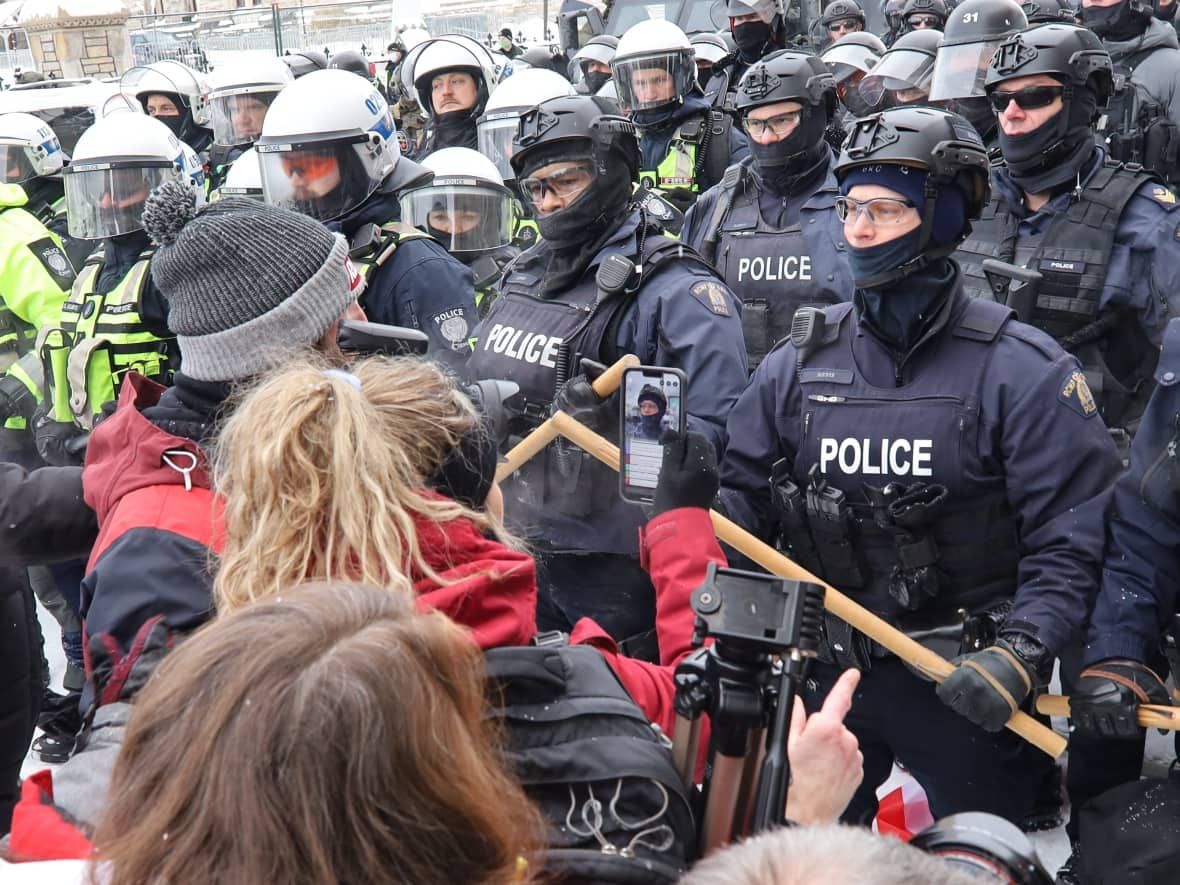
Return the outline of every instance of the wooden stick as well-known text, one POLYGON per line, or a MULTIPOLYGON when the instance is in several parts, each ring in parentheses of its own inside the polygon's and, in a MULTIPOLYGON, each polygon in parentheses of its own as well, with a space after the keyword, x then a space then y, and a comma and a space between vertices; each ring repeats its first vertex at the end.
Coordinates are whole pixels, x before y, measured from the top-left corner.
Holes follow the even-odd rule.
MULTIPOLYGON (((1145 728, 1156 728, 1166 730, 1180 730, 1180 707, 1161 705, 1141 704, 1138 709, 1137 721, 1139 725, 1145 728)), ((1039 712, 1045 715, 1066 717, 1070 715, 1069 697, 1060 695, 1042 695, 1037 699, 1036 707, 1039 712)))
MULTIPOLYGON (((954 668, 949 662, 903 633, 717 512, 709 512, 717 536, 774 574, 794 580, 819 584, 825 587, 825 607, 830 611, 935 681, 941 683, 954 668)), ((619 462, 618 448, 568 416, 558 413, 554 419, 558 432, 607 465, 617 469, 619 462)), ((1005 726, 1054 758, 1058 757, 1066 750, 1067 740, 1022 711, 1016 711, 1005 726)))
MULTIPOLYGON (((542 450, 559 435, 552 416, 540 425, 506 454, 506 460, 498 465, 495 479, 500 483, 542 450)), ((604 398, 614 393, 620 385, 623 371, 627 367, 641 365, 637 356, 628 354, 618 360, 593 382, 592 387, 598 395, 604 398)))

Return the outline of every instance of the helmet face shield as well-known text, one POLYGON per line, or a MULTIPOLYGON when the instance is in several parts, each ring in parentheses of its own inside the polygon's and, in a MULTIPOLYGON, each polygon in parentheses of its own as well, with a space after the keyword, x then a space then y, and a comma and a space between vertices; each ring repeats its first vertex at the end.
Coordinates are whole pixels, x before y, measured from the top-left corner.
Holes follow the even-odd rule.
POLYGON ((477 125, 478 151, 490 159, 505 180, 516 178, 512 169, 510 161, 515 151, 514 141, 519 125, 519 116, 515 113, 501 113, 490 114, 480 119, 477 125))
POLYGON ((838 42, 824 51, 821 56, 822 61, 828 66, 837 82, 843 82, 857 74, 871 71, 879 60, 879 55, 871 48, 855 43, 838 42))
POLYGON ((403 221, 428 232, 452 254, 461 255, 492 250, 509 244, 512 239, 513 215, 513 198, 507 190, 473 179, 445 179, 437 179, 429 186, 404 192, 400 199, 403 221))
POLYGON ((633 112, 657 108, 679 101, 689 90, 696 74, 695 63, 687 53, 686 52, 656 53, 647 56, 613 61, 611 65, 620 102, 633 112))
POLYGON ((142 216, 144 203, 152 189, 165 182, 179 177, 175 164, 159 161, 129 159, 124 161, 100 162, 85 162, 67 167, 63 173, 68 229, 71 236, 84 239, 103 239, 143 229, 142 216))
POLYGON ((22 143, 6 143, 0 140, 0 181, 9 184, 18 184, 26 182, 38 176, 30 159, 28 146, 22 143))
POLYGON ((210 97, 210 111, 215 143, 228 146, 254 143, 261 134, 264 120, 270 105, 279 92, 279 88, 274 86, 263 87, 253 86, 215 92, 210 97))
POLYGON ((930 97, 932 101, 985 96, 984 84, 990 62, 1001 41, 997 39, 990 41, 940 46, 931 84, 930 97))
POLYGON ((917 90, 929 91, 933 73, 935 59, 931 54, 902 49, 887 52, 859 85, 863 97, 872 106, 880 102, 886 91, 917 90))
POLYGON ((381 181, 383 152, 367 134, 341 138, 316 141, 257 144, 256 148, 266 202, 300 212, 322 221, 335 219, 358 205, 369 196, 381 181))

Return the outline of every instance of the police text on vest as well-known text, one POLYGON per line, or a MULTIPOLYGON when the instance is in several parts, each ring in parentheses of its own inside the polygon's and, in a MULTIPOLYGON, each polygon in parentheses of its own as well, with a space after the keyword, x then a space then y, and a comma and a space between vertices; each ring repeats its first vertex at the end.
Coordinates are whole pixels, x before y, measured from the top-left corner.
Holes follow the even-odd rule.
POLYGON ((564 338, 550 336, 540 333, 533 333, 496 323, 483 339, 483 349, 518 360, 551 368, 555 368, 555 358, 564 338))
POLYGON ((738 262, 738 282, 748 279, 756 281, 798 280, 807 281, 812 280, 810 256, 779 255, 766 257, 740 258, 738 262))
POLYGON ((932 440, 885 439, 877 440, 847 438, 842 440, 823 437, 820 441, 820 471, 827 474, 830 463, 835 465, 845 475, 931 476, 932 440))

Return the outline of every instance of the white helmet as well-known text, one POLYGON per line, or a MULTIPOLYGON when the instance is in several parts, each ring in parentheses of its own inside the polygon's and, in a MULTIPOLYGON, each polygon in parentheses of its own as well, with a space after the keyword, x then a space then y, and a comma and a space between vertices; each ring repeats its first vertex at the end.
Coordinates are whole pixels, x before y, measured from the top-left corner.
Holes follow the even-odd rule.
POLYGON ((431 39, 429 32, 425 29, 421 27, 409 27, 402 31, 399 36, 407 52, 411 50, 418 45, 431 39))
POLYGON ((7 113, 0 116, 0 181, 10 184, 19 184, 39 177, 53 175, 61 171, 63 164, 63 152, 58 138, 48 124, 36 116, 26 113, 7 113))
POLYGON ((513 140, 517 134, 519 117, 526 111, 548 99, 577 94, 570 82, 554 71, 537 68, 530 68, 518 72, 499 86, 489 99, 484 113, 477 123, 478 150, 495 165, 503 179, 512 179, 516 176, 509 162, 514 150, 513 140))
POLYGON ((731 51, 722 38, 715 33, 700 33, 692 36, 691 42, 695 55, 695 59, 710 65, 715 65, 731 55, 731 51))
POLYGON ((468 73, 476 80, 477 92, 476 102, 471 111, 473 118, 481 114, 491 92, 497 82, 500 70, 488 49, 473 39, 462 35, 447 35, 420 44, 411 51, 402 67, 402 77, 406 94, 417 94, 421 108, 434 118, 431 84, 434 78, 443 73, 453 71, 468 73))
POLYGON ((429 233, 451 253, 462 260, 470 260, 481 253, 511 244, 515 219, 518 209, 516 201, 493 163, 479 152, 466 148, 453 147, 435 151, 424 160, 422 165, 434 173, 433 179, 422 186, 403 191, 400 198, 402 220, 429 233))
POLYGON ((423 168, 401 156, 389 105, 371 83, 346 70, 326 70, 309 73, 284 88, 273 102, 263 124, 262 135, 255 143, 266 202, 299 211, 323 221, 336 219, 365 200, 380 185, 392 176, 391 189, 420 176, 423 168))
POLYGON ((262 124, 269 106, 280 91, 295 79, 288 65, 277 59, 263 59, 217 67, 208 96, 214 143, 226 146, 252 144, 261 133, 262 124))
POLYGON ((686 34, 677 25, 665 20, 648 19, 634 25, 621 37, 611 65, 620 99, 632 112, 653 109, 681 103, 695 83, 696 73, 693 48, 686 34))
POLYGON ((174 60, 162 60, 147 65, 130 68, 123 75, 119 82, 120 91, 136 98, 146 111, 148 97, 153 94, 178 95, 186 108, 190 112, 194 124, 207 128, 210 118, 207 97, 208 87, 202 75, 191 67, 174 60))
POLYGON ((204 172, 202 164, 190 147, 179 140, 162 122, 142 114, 121 113, 98 120, 83 133, 76 144, 71 162, 63 171, 68 227, 71 236, 84 239, 101 239, 142 229, 143 204, 151 190, 170 179, 187 183, 194 191, 199 206, 204 202, 204 172))
POLYGON ((257 153, 253 147, 241 154, 231 165, 215 198, 240 197, 263 201, 262 177, 257 153))

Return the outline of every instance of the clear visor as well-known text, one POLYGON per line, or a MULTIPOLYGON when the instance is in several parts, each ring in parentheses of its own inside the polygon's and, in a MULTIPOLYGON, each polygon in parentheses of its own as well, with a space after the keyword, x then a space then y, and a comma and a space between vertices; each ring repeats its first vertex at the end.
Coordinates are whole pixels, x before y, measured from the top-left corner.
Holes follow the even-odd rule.
POLYGON ((351 138, 339 140, 290 144, 256 144, 265 202, 305 214, 322 221, 335 219, 361 203, 380 183, 380 159, 378 153, 368 149, 367 139, 351 138))
POLYGON ((882 56, 880 61, 859 85, 862 96, 871 104, 877 104, 882 98, 885 91, 920 90, 928 92, 934 70, 934 57, 929 54, 902 49, 891 51, 882 56))
POLYGON ((850 43, 838 42, 822 53, 821 59, 829 68, 837 81, 845 80, 850 76, 857 72, 863 73, 871 70, 877 63, 880 57, 870 48, 850 43))
POLYGON ((513 215, 513 199, 508 192, 500 189, 475 185, 442 184, 404 192, 400 199, 402 220, 429 233, 450 252, 457 255, 495 249, 509 244, 512 239, 513 215))
POLYGON ((695 64, 681 52, 658 54, 636 59, 612 62, 612 68, 620 101, 631 111, 638 111, 660 107, 675 101, 686 94, 690 84, 695 75, 695 64))
POLYGON ((33 166, 28 146, 22 143, 6 143, 0 142, 0 180, 8 184, 20 184, 37 177, 37 173, 33 166))
POLYGON ((237 145, 254 143, 261 134, 263 122, 270 105, 278 93, 277 89, 265 90, 246 90, 230 93, 221 93, 210 96, 211 119, 215 143, 222 145, 237 145))
POLYGON ((107 164, 90 164, 67 168, 63 175, 69 233, 73 237, 92 240, 107 238, 143 229, 142 216, 145 201, 150 191, 166 181, 179 179, 174 165, 162 163, 138 165, 124 165, 113 167, 107 164))
POLYGON ((518 130, 519 116, 507 116, 494 119, 481 119, 477 125, 478 151, 490 159, 505 180, 515 179, 515 173, 509 161, 515 152, 513 141, 518 130))
POLYGON ((984 83, 988 67, 1000 40, 945 46, 939 48, 929 95, 932 101, 985 96, 984 83))

